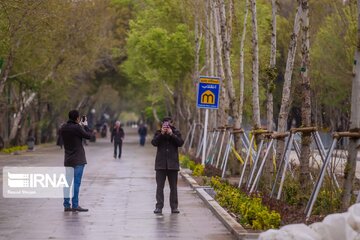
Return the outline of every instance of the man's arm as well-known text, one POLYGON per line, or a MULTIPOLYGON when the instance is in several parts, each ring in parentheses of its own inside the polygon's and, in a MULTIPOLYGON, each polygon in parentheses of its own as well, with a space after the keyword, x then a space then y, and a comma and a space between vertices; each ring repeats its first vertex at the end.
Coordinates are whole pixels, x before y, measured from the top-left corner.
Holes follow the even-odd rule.
POLYGON ((156 131, 154 136, 151 142, 153 146, 157 147, 159 144, 159 143, 163 137, 164 135, 160 132, 162 131, 156 131))
POLYGON ((171 137, 172 141, 176 144, 177 147, 181 147, 184 143, 184 140, 182 139, 180 131, 176 130, 173 133, 172 131, 171 137))
POLYGON ((80 124, 77 128, 77 132, 80 137, 87 139, 91 139, 92 135, 92 133, 90 129, 89 130, 88 126, 85 126, 81 127, 80 124))
POLYGON ((114 136, 114 130, 112 130, 111 133, 111 144, 113 142, 114 136))

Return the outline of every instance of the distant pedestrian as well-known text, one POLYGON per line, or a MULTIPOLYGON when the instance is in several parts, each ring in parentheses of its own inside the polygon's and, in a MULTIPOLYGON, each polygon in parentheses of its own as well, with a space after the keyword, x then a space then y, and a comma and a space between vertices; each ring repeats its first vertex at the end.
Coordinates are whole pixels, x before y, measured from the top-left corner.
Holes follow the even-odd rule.
POLYGON ((63 145, 63 140, 61 135, 60 133, 61 127, 65 124, 61 124, 57 132, 57 140, 56 145, 60 147, 60 149, 62 149, 64 144, 63 145))
POLYGON ((179 213, 178 206, 177 185, 179 166, 178 148, 182 146, 184 142, 179 131, 172 125, 172 121, 170 117, 165 117, 162 122, 161 130, 157 130, 151 142, 153 146, 157 147, 157 151, 155 163, 156 177, 157 188, 156 193, 156 207, 154 211, 155 214, 161 214, 164 203, 164 186, 167 177, 169 182, 170 190, 170 205, 172 213, 179 213))
POLYGON ((116 122, 111 134, 111 143, 115 142, 114 143, 114 156, 115 160, 118 156, 119 160, 121 158, 122 150, 122 143, 124 139, 125 135, 123 128, 122 129, 120 121, 116 121, 116 122))
POLYGON ((145 145, 147 133, 147 128, 145 124, 141 124, 138 130, 138 133, 140 137, 140 145, 143 146, 145 145))
POLYGON ((73 110, 69 112, 69 119, 67 123, 62 126, 60 130, 60 134, 63 140, 65 152, 64 167, 71 167, 74 169, 73 184, 73 188, 72 207, 71 209, 70 198, 65 197, 63 205, 65 213, 66 212, 70 211, 85 212, 89 210, 79 206, 79 192, 84 168, 87 163, 85 153, 83 146, 83 139, 90 139, 92 136, 91 130, 87 126, 87 120, 84 115, 80 122, 80 116, 78 110, 73 110))

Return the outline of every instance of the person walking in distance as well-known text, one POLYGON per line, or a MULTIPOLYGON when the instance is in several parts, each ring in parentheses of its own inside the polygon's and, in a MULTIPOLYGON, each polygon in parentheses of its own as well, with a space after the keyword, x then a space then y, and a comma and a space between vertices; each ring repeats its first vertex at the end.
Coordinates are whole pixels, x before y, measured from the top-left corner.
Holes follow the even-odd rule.
POLYGON ((72 211, 81 212, 85 212, 89 210, 79 206, 79 192, 85 164, 87 164, 85 153, 83 146, 83 139, 90 139, 92 136, 91 130, 87 126, 87 120, 84 115, 80 121, 79 111, 75 110, 71 110, 68 115, 69 119, 67 123, 62 126, 60 130, 60 134, 63 140, 63 145, 65 150, 64 165, 66 167, 71 167, 74 169, 73 176, 70 177, 73 179, 73 187, 72 208, 71 206, 69 197, 65 197, 63 205, 65 212, 72 211))
POLYGON ((120 160, 121 157, 122 151, 122 143, 125 136, 125 134, 120 122, 121 121, 116 121, 113 129, 111 135, 111 143, 115 142, 114 143, 114 157, 116 160, 117 156, 120 160), (116 150, 119 149, 118 151, 116 150))
POLYGON ((145 146, 146 139, 147 133, 147 128, 145 124, 141 124, 138 130, 138 133, 140 137, 140 146, 145 146))
POLYGON ((155 214, 161 214, 164 206, 164 186, 167 177, 169 183, 170 189, 170 205, 172 213, 179 213, 178 206, 177 184, 179 167, 179 163, 178 148, 182 146, 184 142, 181 136, 180 131, 173 126, 171 117, 165 117, 162 122, 161 129, 156 131, 154 136, 151 142, 153 146, 157 147, 157 152, 155 161, 156 179, 157 186, 156 195, 156 207, 154 211, 155 214))

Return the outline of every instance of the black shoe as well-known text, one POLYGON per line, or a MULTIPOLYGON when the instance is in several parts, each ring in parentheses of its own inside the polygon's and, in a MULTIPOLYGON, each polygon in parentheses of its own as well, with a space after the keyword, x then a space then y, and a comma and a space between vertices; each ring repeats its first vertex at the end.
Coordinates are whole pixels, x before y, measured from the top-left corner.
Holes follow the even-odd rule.
POLYGON ((158 208, 157 207, 154 211, 154 214, 162 214, 162 209, 158 208))
POLYGON ((70 207, 65 207, 64 210, 64 212, 71 212, 74 210, 70 207))
POLYGON ((71 209, 75 212, 86 212, 89 210, 84 208, 83 208, 79 206, 77 208, 73 208, 71 209))
POLYGON ((177 214, 181 212, 176 208, 177 209, 173 209, 172 208, 171 213, 173 213, 177 214))

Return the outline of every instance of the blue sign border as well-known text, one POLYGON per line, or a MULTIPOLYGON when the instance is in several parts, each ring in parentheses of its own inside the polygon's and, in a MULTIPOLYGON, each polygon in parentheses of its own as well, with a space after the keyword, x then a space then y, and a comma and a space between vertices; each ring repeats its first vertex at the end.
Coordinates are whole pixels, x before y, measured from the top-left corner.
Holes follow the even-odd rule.
POLYGON ((199 76, 199 83, 198 81, 197 88, 197 97, 196 95, 197 101, 197 108, 212 109, 218 109, 219 107, 219 103, 220 87, 221 79, 220 77, 210 76, 199 76), (215 87, 215 91, 211 91, 214 93, 215 97, 215 104, 204 104, 200 103, 199 94, 200 96, 200 86, 207 86, 205 85, 210 85, 214 87, 215 87), (200 81, 202 78, 213 79, 215 79, 219 81, 219 83, 218 84, 212 83, 201 83, 201 81, 200 81))

